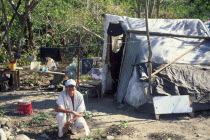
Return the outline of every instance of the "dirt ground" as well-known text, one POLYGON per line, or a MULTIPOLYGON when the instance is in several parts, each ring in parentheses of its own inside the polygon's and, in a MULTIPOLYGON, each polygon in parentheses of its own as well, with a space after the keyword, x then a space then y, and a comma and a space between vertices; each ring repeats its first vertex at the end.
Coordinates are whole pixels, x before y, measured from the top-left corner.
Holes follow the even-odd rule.
MULTIPOLYGON (((114 99, 113 95, 109 95, 105 95, 102 99, 95 98, 91 98, 87 99, 85 96, 86 108, 87 110, 92 112, 92 117, 87 120, 89 126, 91 131, 91 134, 89 138, 100 139, 117 139, 122 140, 126 139, 151 140, 210 140, 210 111, 195 112, 195 118, 190 118, 189 114, 175 114, 161 115, 160 120, 156 120, 154 113, 152 104, 145 105, 138 109, 134 109, 134 108, 128 105, 122 104, 118 104, 114 99)), ((0 108, 6 111, 4 115, 0 117, 0 119, 6 117, 11 118, 11 122, 17 130, 17 134, 24 134, 33 139, 42 140, 45 139, 40 136, 45 133, 49 138, 53 140, 57 135, 57 125, 55 117, 56 113, 54 111, 55 102, 60 92, 47 90, 47 88, 37 88, 32 85, 29 89, 24 84, 19 91, 14 91, 0 92, 0 108), (31 115, 19 115, 17 111, 18 101, 21 99, 30 99, 32 103, 34 111, 31 115), (50 115, 49 119, 41 122, 33 122, 32 120, 38 116, 44 113, 50 115)), ((67 135, 64 139, 77 139, 86 138, 83 131, 75 135, 67 135)))

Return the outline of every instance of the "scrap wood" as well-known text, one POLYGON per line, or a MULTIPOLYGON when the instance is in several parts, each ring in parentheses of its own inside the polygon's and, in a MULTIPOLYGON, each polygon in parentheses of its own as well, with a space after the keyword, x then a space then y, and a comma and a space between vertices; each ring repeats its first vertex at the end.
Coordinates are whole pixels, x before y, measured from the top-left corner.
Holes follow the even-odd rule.
POLYGON ((83 29, 94 35, 103 41, 105 40, 102 38, 102 37, 95 33, 91 31, 85 27, 82 27, 83 29))
POLYGON ((150 39, 149 29, 148 24, 148 8, 149 2, 150 1, 146 0, 145 13, 146 28, 146 32, 148 45, 149 52, 148 59, 149 63, 148 64, 149 78, 148 76, 149 82, 149 92, 151 95, 151 88, 150 90, 151 84, 151 79, 152 75, 151 77, 152 71, 152 65, 151 61, 152 55, 152 49, 150 39))
MULTIPOLYGON (((199 46, 205 42, 207 41, 205 40, 203 40, 203 41, 194 46, 190 49, 184 53, 179 56, 175 59, 162 67, 155 72, 154 73, 153 72, 151 76, 153 77, 155 75, 170 65, 181 58, 185 55, 199 46)), ((148 78, 148 77, 147 76, 147 78, 148 78)))
MULTIPOLYGON (((185 35, 176 34, 168 33, 154 32, 149 32, 150 36, 159 36, 174 37, 187 38, 202 39, 210 40, 210 37, 208 36, 199 36, 185 35)), ((126 31, 129 33, 140 34, 147 34, 147 31, 143 31, 130 29, 126 31)))

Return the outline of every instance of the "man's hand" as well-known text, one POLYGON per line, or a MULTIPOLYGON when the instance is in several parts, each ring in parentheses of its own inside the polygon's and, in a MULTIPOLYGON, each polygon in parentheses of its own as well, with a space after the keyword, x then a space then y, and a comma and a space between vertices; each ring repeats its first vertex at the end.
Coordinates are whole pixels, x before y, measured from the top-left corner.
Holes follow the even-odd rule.
POLYGON ((71 121, 67 121, 63 128, 63 133, 67 133, 69 128, 72 124, 72 122, 71 121))
POLYGON ((78 113, 74 111, 71 112, 73 113, 75 117, 79 117, 78 118, 83 116, 83 114, 78 113))

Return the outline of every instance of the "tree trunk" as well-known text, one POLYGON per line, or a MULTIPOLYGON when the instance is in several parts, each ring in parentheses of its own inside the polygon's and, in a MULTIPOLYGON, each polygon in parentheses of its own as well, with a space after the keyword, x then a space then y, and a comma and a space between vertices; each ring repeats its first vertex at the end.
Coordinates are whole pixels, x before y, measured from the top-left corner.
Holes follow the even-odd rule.
MULTIPOLYGON (((2 47, 6 34, 7 36, 7 32, 6 30, 2 37, 2 42, 0 44, 0 49, 2 47)), ((15 13, 14 13, 11 20, 10 19, 9 28, 11 27, 16 15, 15 13)), ((16 10, 18 10, 19 7, 21 3, 21 0, 19 0, 17 4, 16 10)))
MULTIPOLYGON (((17 55, 20 51, 20 47, 22 43, 22 39, 24 35, 24 29, 25 31, 27 21, 28 21, 29 33, 29 39, 33 39, 33 32, 32 23, 29 15, 39 2, 40 1, 34 0, 31 3, 30 0, 25 0, 25 10, 23 14, 20 14, 16 7, 16 5, 15 5, 13 0, 11 0, 9 1, 12 7, 15 12, 15 13, 18 17, 20 22, 22 25, 21 30, 18 37, 17 50, 17 55)), ((33 42, 34 41, 29 40, 30 42, 30 44, 34 45, 33 42)), ((15 60, 16 62, 16 57, 15 60)))
POLYGON ((6 12, 4 2, 5 1, 1 0, 2 6, 2 12, 4 16, 4 18, 6 25, 6 29, 7 41, 7 45, 10 59, 11 62, 12 56, 10 43, 9 30, 9 24, 7 20, 6 12))
POLYGON ((141 6, 142 0, 138 0, 138 18, 141 18, 141 6))
POLYGON ((159 14, 160 4, 160 0, 157 0, 157 18, 159 18, 159 14))
POLYGON ((29 13, 27 20, 28 32, 29 30, 28 39, 28 46, 32 48, 34 47, 34 42, 33 38, 34 40, 33 33, 33 25, 31 17, 31 16, 29 13))
POLYGON ((149 16, 147 17, 152 18, 152 14, 154 9, 155 4, 155 0, 152 0, 149 4, 149 12, 148 10, 149 14, 148 12, 149 16))
POLYGON ((141 8, 142 0, 137 0, 135 1, 137 6, 135 6, 135 10, 138 18, 141 18, 141 8))

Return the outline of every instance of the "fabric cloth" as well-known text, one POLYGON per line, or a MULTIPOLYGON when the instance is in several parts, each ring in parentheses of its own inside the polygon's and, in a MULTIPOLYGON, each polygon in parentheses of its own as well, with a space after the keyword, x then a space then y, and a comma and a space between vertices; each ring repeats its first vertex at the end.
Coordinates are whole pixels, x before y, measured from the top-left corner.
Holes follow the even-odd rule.
POLYGON ((121 27, 120 23, 109 23, 109 26, 107 31, 108 35, 113 36, 118 36, 124 33, 122 26, 121 27))
POLYGON ((56 61, 62 61, 61 57, 60 50, 59 48, 42 48, 44 47, 40 48, 40 57, 42 58, 49 57, 55 60, 56 61))
MULTIPOLYGON (((61 92, 56 102, 58 106, 59 106, 66 109, 74 111, 78 113, 81 113, 85 111, 86 110, 84 101, 83 96, 79 91, 75 91, 74 98, 74 105, 73 107, 72 101, 66 90, 61 92)), ((66 113, 59 112, 56 117, 58 122, 58 131, 59 129, 58 135, 59 137, 63 136, 63 132, 62 129, 65 123, 70 120, 73 119, 74 115, 71 113, 70 112, 70 117, 67 118, 67 117, 66 113)), ((77 131, 83 128, 85 129, 86 136, 87 135, 89 135, 90 131, 84 118, 82 117, 81 117, 75 121, 72 125, 72 129, 76 130, 77 131)))

